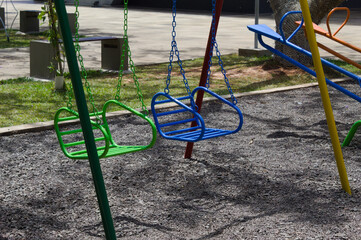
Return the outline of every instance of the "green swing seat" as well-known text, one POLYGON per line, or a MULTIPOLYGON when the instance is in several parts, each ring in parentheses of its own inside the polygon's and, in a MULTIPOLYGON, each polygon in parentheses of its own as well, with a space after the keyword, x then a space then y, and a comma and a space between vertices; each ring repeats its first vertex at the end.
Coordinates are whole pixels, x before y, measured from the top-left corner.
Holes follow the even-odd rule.
MULTIPOLYGON (((102 136, 95 138, 95 141, 102 144, 97 144, 97 150, 99 158, 104 158, 129 153, 135 152, 147 149, 153 146, 156 140, 156 129, 155 125, 150 118, 136 110, 131 108, 116 100, 110 100, 105 103, 101 112, 97 113, 90 113, 90 118, 95 117, 96 114, 102 117, 102 125, 93 120, 91 120, 92 127, 94 131, 101 131, 102 136), (147 121, 152 129, 152 138, 148 145, 138 145, 132 146, 118 145, 112 137, 107 121, 106 116, 108 105, 114 104, 147 121)), ((72 159, 88 159, 88 156, 84 140, 76 141, 66 141, 65 137, 69 137, 71 139, 75 139, 71 135, 77 136, 76 135, 83 132, 81 128, 77 128, 69 130, 60 130, 60 123, 79 119, 79 114, 75 111, 67 107, 62 107, 55 113, 54 127, 63 153, 68 157, 72 159), (67 116, 61 117, 63 113, 67 116)))
MULTIPOLYGON (((127 12, 125 9, 124 14, 124 42, 122 48, 121 62, 115 99, 107 101, 104 105, 101 112, 96 109, 86 72, 83 62, 83 58, 80 53, 78 26, 78 13, 76 19, 77 25, 75 37, 75 43, 74 52, 76 49, 78 56, 78 60, 81 67, 81 74, 80 78, 84 79, 85 84, 91 105, 93 106, 93 112, 89 114, 99 159, 129 153, 135 152, 147 149, 153 146, 156 140, 157 133, 155 125, 151 119, 147 116, 148 112, 144 103, 135 71, 134 63, 132 60, 128 41, 127 26, 127 12), (152 133, 152 140, 146 145, 124 145, 118 144, 113 138, 108 124, 106 115, 111 105, 124 110, 124 109, 146 121, 150 125, 152 133), (133 79, 137 90, 137 94, 142 106, 142 113, 120 102, 120 90, 122 82, 125 59, 125 54, 128 54, 130 68, 133 74, 133 79)), ((72 159, 88 159, 88 155, 82 129, 81 127, 70 128, 60 128, 59 124, 66 122, 80 120, 79 115, 72 107, 70 90, 68 93, 69 98, 67 107, 62 107, 56 112, 54 120, 54 126, 59 142, 61 149, 66 156, 72 159)), ((78 4, 76 4, 76 11, 77 13, 78 4)), ((73 90, 71 84, 69 89, 73 90)), ((66 53, 69 57, 71 54, 66 53)), ((142 132, 138 134, 144 135, 142 132)), ((74 74, 80 74, 78 72, 74 74)))

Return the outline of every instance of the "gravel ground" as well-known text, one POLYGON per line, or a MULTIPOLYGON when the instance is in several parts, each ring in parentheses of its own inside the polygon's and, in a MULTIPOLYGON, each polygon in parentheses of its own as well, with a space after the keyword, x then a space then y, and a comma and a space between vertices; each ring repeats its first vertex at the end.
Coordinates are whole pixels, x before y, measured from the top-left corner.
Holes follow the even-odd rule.
MULTIPOLYGON (((185 144, 158 138, 155 147, 146 151, 101 160, 101 163, 116 230, 119 239, 294 239, 360 239, 361 229, 361 184, 360 133, 356 134, 355 139, 343 151, 352 192, 351 197, 341 189, 337 171, 318 88, 312 88, 269 94, 243 97, 239 99, 239 105, 244 114, 244 127, 236 134, 195 144, 193 159, 183 159, 185 144)), ((54 131, 39 132, 2 137, 0 141, 0 236, 0 240, 29 239, 105 239, 88 162, 68 160, 60 151, 54 131)), ((340 138, 344 139, 353 122, 360 119, 358 112, 360 104, 330 89, 331 97, 340 138)), ((126 141, 137 141, 145 136, 150 137, 146 126, 129 115, 113 122, 115 134, 126 141)), ((232 124, 232 113, 219 104, 212 102, 205 104, 203 110, 208 121, 216 126, 232 124)), ((357 86, 344 83, 349 87, 361 92, 357 86)))

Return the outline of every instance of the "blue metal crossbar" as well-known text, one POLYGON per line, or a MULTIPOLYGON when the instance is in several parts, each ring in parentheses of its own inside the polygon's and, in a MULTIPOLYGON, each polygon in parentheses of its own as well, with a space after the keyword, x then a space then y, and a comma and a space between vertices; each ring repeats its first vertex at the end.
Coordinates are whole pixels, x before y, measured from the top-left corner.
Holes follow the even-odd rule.
MULTIPOLYGON (((292 64, 298 67, 312 75, 316 77, 316 72, 312 70, 308 67, 295 60, 265 43, 262 38, 262 36, 269 38, 282 43, 307 56, 312 58, 312 54, 308 51, 291 42, 290 41, 295 34, 301 29, 303 22, 297 28, 291 35, 289 38, 285 38, 282 28, 283 20, 290 14, 298 14, 302 12, 296 11, 292 11, 285 14, 282 18, 280 22, 280 35, 266 25, 262 24, 256 25, 251 25, 247 26, 250 31, 257 33, 260 44, 268 50, 286 60, 292 64)), ((355 74, 352 73, 326 60, 321 58, 321 62, 327 66, 355 80, 357 80, 361 87, 361 78, 355 74)), ((326 83, 330 86, 345 94, 350 97, 359 102, 361 102, 361 97, 342 87, 337 84, 326 78, 326 83)))
POLYGON ((178 98, 175 98, 164 92, 160 92, 154 95, 151 104, 152 113, 156 127, 161 136, 167 139, 189 142, 195 142, 203 140, 231 134, 238 132, 241 128, 243 124, 243 116, 239 108, 231 102, 204 87, 197 87, 192 91, 191 96, 187 96, 178 98), (197 111, 191 100, 200 89, 208 93, 217 99, 233 108, 239 116, 239 122, 238 127, 234 130, 228 130, 211 128, 207 128, 203 118, 197 111), (173 109, 160 112, 156 109, 156 105, 167 103, 176 103, 180 109, 173 109), (172 119, 167 122, 160 121, 160 118, 166 116, 177 119, 176 120, 172 119), (196 126, 190 127, 186 123, 192 122, 196 122, 196 126), (189 100, 191 106, 189 106, 182 101, 189 100), (159 97, 167 99, 164 100, 157 100, 159 97), (169 130, 165 128, 169 128, 174 127, 169 130))

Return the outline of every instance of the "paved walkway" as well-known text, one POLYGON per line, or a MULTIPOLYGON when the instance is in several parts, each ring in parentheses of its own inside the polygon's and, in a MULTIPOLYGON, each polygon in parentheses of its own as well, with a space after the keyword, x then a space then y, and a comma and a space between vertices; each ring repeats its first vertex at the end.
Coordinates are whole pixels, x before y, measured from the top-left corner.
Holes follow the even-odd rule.
MULTIPOLYGON (((150 64, 154 63, 167 62, 170 48, 171 34, 171 14, 167 11, 156 11, 133 9, 129 9, 129 35, 133 58, 135 64, 150 64)), ((177 15, 177 34, 178 46, 181 52, 182 59, 190 59, 203 56, 205 50, 211 18, 210 14, 202 13, 198 14, 192 13, 179 12, 177 15)), ((89 36, 121 36, 123 24, 123 13, 121 8, 106 8, 80 7, 80 33, 89 36)), ((246 26, 250 24, 254 24, 254 15, 223 15, 220 22, 217 38, 222 54, 235 53, 241 48, 254 48, 254 35, 247 30, 246 26)), ((29 76, 29 48, 17 48, 0 50, 0 79, 6 79, 25 76, 29 76)), ((352 12, 350 22, 340 34, 341 37, 356 45, 360 45, 359 39, 361 39, 360 22, 361 15, 357 12, 352 12)), ((82 43, 82 49, 86 68, 100 69, 100 42, 94 42, 92 43, 82 43)), ((18 10, 40 10, 42 5, 29 0, 23 1, 17 0, 13 0, 18 10)), ((270 15, 262 15, 259 22, 274 27, 274 21, 270 15)), ((361 61, 361 56, 342 49, 338 47, 338 50, 345 53, 352 58, 361 61)), ((19 18, 17 18, 14 25, 14 29, 19 29, 19 18)), ((68 12, 74 12, 74 7, 68 6, 67 8, 68 12)), ((334 43, 330 43, 331 47, 336 47, 334 43)), ((46 29, 45 24, 40 29, 46 29)), ((337 17, 337 21, 341 21, 337 17)))

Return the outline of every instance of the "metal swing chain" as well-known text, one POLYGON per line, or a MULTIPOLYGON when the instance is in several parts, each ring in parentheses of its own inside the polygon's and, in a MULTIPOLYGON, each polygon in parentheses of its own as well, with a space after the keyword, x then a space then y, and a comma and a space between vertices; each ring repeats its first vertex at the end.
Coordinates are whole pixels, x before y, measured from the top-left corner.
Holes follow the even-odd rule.
POLYGON ((226 71, 223 66, 223 60, 222 62, 220 51, 219 51, 217 42, 216 41, 214 46, 216 50, 216 54, 218 58, 219 64, 221 67, 221 71, 224 77, 224 82, 225 82, 231 97, 233 103, 235 106, 238 102, 233 93, 233 91, 230 85, 229 80, 226 74, 226 71))
POLYGON ((125 53, 127 53, 128 54, 130 69, 132 71, 134 83, 137 89, 137 94, 138 98, 141 103, 143 112, 146 116, 149 115, 149 111, 148 111, 144 102, 143 96, 141 92, 138 79, 135 72, 135 68, 134 63, 132 59, 130 48, 129 46, 128 35, 127 30, 128 32, 128 0, 124 0, 124 34, 123 38, 124 40, 122 48, 121 61, 121 63, 118 78, 117 89, 115 97, 115 100, 119 101, 120 99, 121 84, 123 76, 124 67, 125 59, 125 53))
POLYGON ((180 68, 180 72, 183 78, 183 82, 186 88, 186 90, 189 96, 190 96, 191 106, 195 106, 197 108, 195 104, 194 100, 191 94, 191 91, 189 86, 188 81, 185 75, 185 71, 182 65, 182 61, 180 58, 180 54, 177 46, 176 37, 176 29, 175 31, 176 25, 176 0, 173 0, 172 13, 173 20, 172 21, 172 38, 170 55, 169 60, 168 73, 166 83, 166 87, 164 90, 165 93, 169 94, 169 87, 171 79, 172 64, 174 55, 175 54, 177 58, 177 62, 180 68))
POLYGON ((72 99, 73 95, 73 91, 72 84, 70 81, 67 85, 68 85, 68 89, 70 90, 67 90, 67 94, 68 98, 67 107, 72 110, 73 108, 72 99))
POLYGON ((232 89, 230 85, 229 80, 226 74, 226 70, 224 69, 223 62, 221 58, 221 54, 219 50, 215 35, 216 35, 215 24, 216 4, 216 0, 212 0, 212 37, 210 55, 209 66, 208 70, 207 75, 206 87, 209 88, 209 83, 211 72, 212 60, 213 54, 213 50, 215 47, 217 58, 218 56, 218 63, 221 68, 221 71, 224 77, 225 82, 231 97, 233 103, 235 106, 238 102, 233 93, 232 89))
POLYGON ((212 62, 213 52, 214 48, 216 31, 215 26, 216 19, 215 18, 216 9, 215 8, 215 0, 212 0, 212 17, 211 34, 211 44, 210 48, 208 66, 206 83, 205 85, 208 90, 210 86, 210 81, 212 62))
MULTIPOLYGON (((118 81, 116 89, 115 100, 120 101, 120 96, 121 86, 123 75, 124 66, 125 58, 125 52, 127 52, 126 46, 127 38, 126 36, 123 36, 124 41, 123 42, 121 56, 121 62, 118 77, 118 81)), ((124 23, 124 27, 125 29, 125 25, 124 23)))
POLYGON ((174 51, 177 47, 177 44, 175 39, 176 35, 175 26, 176 28, 176 10, 175 1, 173 1, 172 12, 173 21, 172 22, 172 35, 171 48, 169 60, 168 71, 166 82, 166 87, 164 90, 165 94, 169 94, 169 87, 171 80, 171 74, 173 66, 172 65, 174 55, 174 51))
POLYGON ((85 82, 84 83, 86 89, 88 94, 89 100, 91 104, 93 112, 96 118, 96 122, 100 125, 102 121, 98 115, 99 112, 95 105, 93 96, 91 90, 90 85, 87 79, 87 73, 84 65, 83 58, 80 52, 81 48, 79 44, 79 8, 79 0, 74 0, 76 10, 75 11, 76 21, 75 32, 75 36, 74 34, 75 41, 74 45, 78 59, 81 69, 81 75, 85 82))

